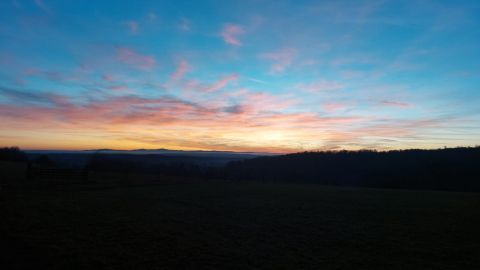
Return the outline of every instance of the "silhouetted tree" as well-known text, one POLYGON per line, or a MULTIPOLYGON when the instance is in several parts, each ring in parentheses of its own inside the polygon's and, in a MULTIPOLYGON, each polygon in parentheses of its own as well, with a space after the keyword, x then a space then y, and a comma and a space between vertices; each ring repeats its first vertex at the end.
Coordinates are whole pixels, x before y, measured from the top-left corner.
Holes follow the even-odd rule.
POLYGON ((0 160, 9 161, 26 161, 27 159, 27 157, 24 152, 23 152, 18 148, 20 147, 2 147, 4 148, 0 148, 0 160))

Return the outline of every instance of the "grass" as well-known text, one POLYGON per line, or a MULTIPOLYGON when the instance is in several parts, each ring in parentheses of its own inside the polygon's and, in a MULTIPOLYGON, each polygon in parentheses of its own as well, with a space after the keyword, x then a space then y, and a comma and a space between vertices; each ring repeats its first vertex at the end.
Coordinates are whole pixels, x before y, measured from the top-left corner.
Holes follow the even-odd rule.
POLYGON ((5 189, 0 192, 0 249, 0 269, 88 269, 92 268, 111 269, 375 269, 480 269, 480 194, 325 187, 310 185, 206 182, 202 183, 178 183, 130 187, 101 187, 94 185, 72 185, 67 188, 5 189))

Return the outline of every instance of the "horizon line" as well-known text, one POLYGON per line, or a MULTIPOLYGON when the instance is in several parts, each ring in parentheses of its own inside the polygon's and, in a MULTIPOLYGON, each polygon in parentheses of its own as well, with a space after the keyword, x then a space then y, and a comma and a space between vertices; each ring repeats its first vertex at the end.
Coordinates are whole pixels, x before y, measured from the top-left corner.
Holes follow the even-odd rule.
POLYGON ((480 147, 480 145, 470 145, 466 146, 449 146, 430 148, 400 148, 390 149, 374 148, 348 149, 343 148, 339 149, 316 149, 304 150, 279 152, 257 151, 246 151, 224 150, 207 150, 197 149, 191 150, 179 149, 157 148, 147 148, 125 149, 112 149, 108 148, 90 149, 40 149, 36 148, 32 149, 23 148, 18 146, 4 146, 0 147, 0 148, 7 147, 18 147, 22 151, 56 151, 75 152, 98 151, 121 151, 125 152, 140 151, 166 151, 189 152, 224 152, 235 153, 268 154, 273 154, 282 155, 299 153, 312 152, 340 152, 345 151, 349 152, 368 151, 384 152, 397 151, 420 150, 441 150, 446 149, 469 148, 476 148, 480 147))

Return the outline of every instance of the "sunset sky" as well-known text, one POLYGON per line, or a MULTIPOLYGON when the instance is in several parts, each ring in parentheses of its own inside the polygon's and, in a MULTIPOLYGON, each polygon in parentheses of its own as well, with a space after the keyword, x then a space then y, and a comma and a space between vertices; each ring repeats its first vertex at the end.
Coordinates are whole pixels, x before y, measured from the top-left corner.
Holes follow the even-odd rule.
POLYGON ((248 0, 236 1, 154 1, 1 0, 0 5, 0 146, 18 146, 24 149, 84 149, 107 148, 120 149, 155 148, 271 152, 291 152, 308 150, 433 148, 480 145, 480 1, 281 1, 248 0))

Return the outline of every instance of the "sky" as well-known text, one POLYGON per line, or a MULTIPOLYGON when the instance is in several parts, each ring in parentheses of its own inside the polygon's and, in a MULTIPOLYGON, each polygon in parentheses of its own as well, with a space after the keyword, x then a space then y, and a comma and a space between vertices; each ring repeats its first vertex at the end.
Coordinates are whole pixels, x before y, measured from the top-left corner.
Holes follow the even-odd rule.
POLYGON ((387 0, 317 1, 252 0, 232 1, 2 0, 0 4, 0 146, 18 146, 24 149, 58 149, 73 150, 107 148, 116 149, 139 149, 217 150, 284 153, 302 151, 331 150, 433 148, 480 145, 480 1, 391 1, 387 0))

